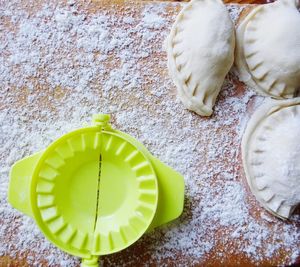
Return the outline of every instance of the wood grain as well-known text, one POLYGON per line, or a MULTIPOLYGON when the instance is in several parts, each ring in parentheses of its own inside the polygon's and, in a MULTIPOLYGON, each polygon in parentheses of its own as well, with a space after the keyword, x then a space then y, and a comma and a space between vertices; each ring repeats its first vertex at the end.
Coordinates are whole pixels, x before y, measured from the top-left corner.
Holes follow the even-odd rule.
MULTIPOLYGON (((186 255, 185 251, 177 252, 171 258, 167 256, 162 255, 161 259, 155 259, 151 257, 151 251, 148 247, 155 242, 148 236, 144 237, 138 242, 124 251, 116 254, 103 257, 102 262, 103 266, 121 266, 120 262, 124 266, 163 266, 178 266, 179 262, 183 266, 211 266, 215 267, 228 266, 255 266, 252 259, 236 249, 236 253, 230 253, 226 254, 227 248, 222 241, 222 237, 226 235, 226 229, 221 226, 217 234, 219 238, 213 249, 204 257, 195 260, 186 255), (225 252, 223 258, 218 257, 219 252, 225 252), (128 256, 133 254, 135 257, 128 256)), ((96 14, 100 11, 113 12, 119 16, 123 16, 124 9, 128 6, 136 11, 136 16, 138 17, 147 3, 127 1, 115 0, 111 2, 105 1, 92 1, 83 7, 87 14, 96 14)), ((15 259, 7 255, 0 256, 0 266, 31 266, 26 262, 26 258, 29 254, 33 257, 38 256, 28 248, 28 253, 19 254, 15 259)), ((50 89, 44 86, 40 85, 34 93, 38 99, 42 109, 55 109, 53 102, 48 100, 42 95, 54 93, 50 89)), ((282 264, 286 256, 286 250, 282 249, 272 258, 263 258, 259 263, 260 266, 273 266, 282 264)), ((13 95, 12 108, 16 105, 23 107, 26 111, 26 93, 17 91, 16 89, 12 88, 13 95)), ((166 69, 160 69, 154 68, 148 70, 151 75, 156 75, 165 80, 168 74, 166 69)), ((53 96, 56 99, 68 97, 72 97, 72 90, 57 90, 53 96)), ((236 88, 238 94, 245 94, 245 88, 243 84, 238 81, 236 77, 231 77, 232 81, 236 88)), ((149 60, 157 62, 166 60, 166 54, 156 54, 144 59, 146 64, 149 60)), ((180 5, 175 3, 168 7, 168 15, 172 16, 180 11, 180 5)), ((226 0, 227 3, 265 3, 265 1, 253 0, 231 0, 233 1, 226 0)), ((123 108, 130 108, 136 105, 142 105, 131 95, 128 99, 128 105, 123 108)), ((33 6, 27 6, 24 0, 23 8, 31 10, 32 13, 40 8, 43 0, 33 6)), ((191 213, 191 206, 187 198, 184 215, 187 219, 191 213)), ((108 71, 115 68, 113 56, 108 59, 107 65, 108 71)), ((255 219, 260 220, 259 215, 254 208, 250 212, 255 219)), ((238 175, 242 180, 244 177, 243 170, 237 166, 238 175)), ((153 110, 153 114, 155 114, 155 105, 149 106, 145 105, 145 109, 153 110)), ((151 94, 147 88, 142 88, 145 97, 151 94)), ((118 99, 123 97, 122 93, 111 101, 118 102, 118 99)), ((42 259, 39 266, 48 266, 42 259)), ((231 249, 235 250, 237 244, 231 243, 231 249)), ((101 92, 95 101, 101 102, 101 92)), ((170 92, 175 91, 174 87, 168 88, 170 92)), ((35 119, 41 119, 37 113, 35 119)), ((168 21, 168 28, 172 23, 168 21)), ((252 194, 248 191, 248 197, 252 194)), ((245 188, 247 188, 245 181, 244 183, 245 188)), ((98 88, 100 92, 102 88, 98 88)))
MULTIPOLYGON (((227 4, 231 3, 240 4, 265 4, 271 1, 263 0, 223 0, 223 2, 227 4)), ((191 0, 160 0, 158 1, 167 2, 188 2, 191 0)), ((151 0, 145 0, 143 1, 147 1, 151 2, 151 0)), ((158 0, 153 0, 156 1, 158 0)))

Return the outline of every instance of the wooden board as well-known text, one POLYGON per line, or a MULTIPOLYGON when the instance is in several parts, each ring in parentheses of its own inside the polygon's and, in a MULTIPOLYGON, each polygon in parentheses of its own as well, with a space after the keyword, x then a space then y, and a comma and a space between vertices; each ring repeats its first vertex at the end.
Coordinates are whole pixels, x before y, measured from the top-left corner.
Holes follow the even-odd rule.
MULTIPOLYGON (((224 3, 230 3, 247 4, 264 4, 272 1, 262 0, 223 0, 224 3)), ((189 0, 166 0, 164 1, 173 2, 171 1, 176 2, 189 2, 189 0)), ((162 1, 164 0, 160 0, 162 1)))
MULTIPOLYGON (((74 90, 66 77, 65 87, 61 81, 54 88, 43 82, 49 78, 48 65, 41 66, 28 83, 34 88, 25 85, 22 89, 14 84, 10 84, 9 89, 3 92, 0 98, 0 108, 12 122, 12 127, 17 127, 9 113, 14 112, 24 120, 19 135, 16 128, 14 137, 33 134, 35 139, 22 146, 16 143, 14 147, 7 147, 1 156, 3 160, 16 148, 27 152, 13 158, 16 159, 29 154, 47 144, 61 133, 58 128, 54 134, 47 128, 34 124, 34 121, 48 123, 60 121, 74 125, 80 125, 79 121, 74 122, 72 117, 85 119, 101 105, 100 111, 108 110, 113 113, 112 125, 143 139, 149 149, 175 168, 184 171, 186 167, 181 167, 164 155, 165 147, 152 140, 150 135, 155 133, 141 130, 144 126, 137 123, 137 118, 132 118, 132 125, 125 125, 120 114, 146 111, 149 116, 162 122, 161 135, 165 132, 179 144, 187 138, 203 139, 210 131, 215 131, 215 138, 224 138, 224 134, 237 141, 236 122, 230 123, 217 129, 208 127, 206 134, 200 131, 191 137, 188 132, 209 121, 220 120, 217 116, 222 117, 223 110, 232 109, 232 114, 237 115, 233 107, 226 102, 228 95, 242 101, 247 93, 245 86, 231 73, 227 78, 227 84, 234 89, 225 91, 219 98, 215 115, 211 119, 202 118, 185 110, 176 100, 176 90, 168 74, 166 67, 166 52, 160 49, 176 15, 181 10, 181 4, 177 3, 116 1, 80 1, 77 12, 85 15, 82 23, 95 15, 110 14, 116 21, 114 31, 118 28, 130 30, 130 27, 140 27, 141 35, 134 31, 130 34, 137 36, 133 38, 137 54, 144 50, 148 55, 142 56, 134 62, 139 65, 140 72, 138 77, 131 77, 139 82, 130 92, 122 90, 123 85, 126 89, 130 81, 122 81, 111 79, 114 70, 120 70, 120 55, 113 49, 105 54, 106 58, 101 64, 101 78, 97 74, 88 87, 91 92, 92 98, 81 88, 74 90), (139 23, 143 12, 155 9, 154 5, 164 11, 159 15, 165 24, 146 28, 149 21, 145 20, 145 32, 139 23), (187 132, 180 142, 172 134, 173 129, 171 126, 174 119, 181 130, 187 132), (124 26, 118 24, 118 19, 130 15, 134 21, 124 26), (38 136, 46 133, 47 137, 37 145, 33 145, 39 140, 38 136), (106 91, 108 81, 116 83, 106 91), (176 116, 183 121, 178 123, 176 116), (28 102, 29 97, 33 98, 32 102, 28 102), (31 132, 23 133, 24 129, 31 132), (149 37, 151 41, 144 41, 149 37), (172 106, 179 107, 175 110, 172 106)), ((229 236, 233 233, 219 221, 213 232, 207 232, 215 241, 214 246, 206 252, 193 255, 175 247, 164 250, 160 253, 153 248, 163 246, 168 233, 182 225, 187 225, 197 222, 194 217, 199 215, 199 223, 194 226, 200 228, 211 223, 200 220, 201 213, 194 212, 202 203, 201 191, 186 198, 185 210, 180 220, 157 234, 150 233, 134 245, 122 252, 101 258, 101 265, 106 266, 235 266, 272 266, 286 264, 290 261, 291 250, 283 241, 284 237, 274 240, 279 236, 271 233, 275 228, 285 234, 285 226, 299 227, 299 221, 283 222, 267 215, 269 221, 265 221, 261 214, 265 214, 253 197, 247 186, 241 164, 240 154, 237 154, 233 169, 235 182, 239 183, 245 188, 247 205, 251 219, 264 226, 270 235, 265 240, 261 237, 255 252, 258 256, 247 252, 240 248, 246 246, 243 236, 235 239, 229 236), (270 239, 278 248, 270 257, 264 249, 270 239), (154 250, 157 257, 153 257, 154 250)), ((5 235, 0 230, 0 243, 5 243, 14 251, 13 255, 6 253, 0 257, 0 266, 30 266, 38 262, 39 266, 63 266, 53 258, 52 264, 47 256, 57 252, 53 246, 47 251, 45 257, 29 245, 27 250, 17 251, 18 247, 13 242, 16 238, 22 216, 17 215, 10 225, 0 225, 0 229, 6 229, 5 235)), ((69 6, 63 1, 50 1, 44 0, 30 3, 25 1, 16 4, 16 10, 23 10, 33 17, 46 4, 54 3, 58 5, 69 6)), ((190 167, 204 172, 215 164, 207 159, 199 151, 199 161, 191 163, 190 167)), ((71 55, 76 56, 75 50, 66 51, 57 49, 57 56, 54 63, 58 65, 71 55)), ((5 32, 19 32, 18 28, 13 27, 9 15, 1 19, 5 32)), ((222 185, 225 181, 215 174, 208 184, 212 187, 222 185)), ((252 113, 256 97, 254 95, 246 106, 245 117, 252 113)), ((227 169, 232 161, 225 154, 220 159, 227 169)), ((191 240, 200 250, 205 243, 200 240, 191 240)), ((212 146, 215 142, 208 138, 207 143, 199 143, 201 147, 212 146)), ((240 153, 238 143, 230 144, 240 153)), ((1 55, 11 56, 4 50, 1 55)), ((295 266, 300 263, 299 259, 295 261, 295 266)), ((7 37, 0 35, 0 41, 7 37)), ((165 139, 164 146, 170 145, 165 139)), ((2 88, 7 87, 2 80, 2 88)), ((198 187, 203 186, 200 179, 198 187)), ((263 2, 248 0, 252 3, 263 2)), ((79 265, 79 261, 75 261, 75 266, 79 265)), ((7 139, 2 136, 2 143, 7 139)), ((22 73, 18 71, 15 65, 16 73, 22 73)), ((10 80, 16 81, 17 77, 10 80)), ((73 68, 76 69, 76 61, 73 68)), ((179 151, 177 157, 181 157, 179 151)))

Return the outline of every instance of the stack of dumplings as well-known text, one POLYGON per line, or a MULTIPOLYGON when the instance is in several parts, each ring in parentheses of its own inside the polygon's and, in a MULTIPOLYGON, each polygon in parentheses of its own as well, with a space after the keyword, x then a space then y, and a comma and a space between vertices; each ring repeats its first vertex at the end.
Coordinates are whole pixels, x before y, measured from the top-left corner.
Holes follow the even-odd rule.
POLYGON ((298 141, 300 134, 300 98, 295 97, 300 89, 300 17, 298 0, 279 0, 273 3, 254 7, 246 16, 242 17, 235 34, 234 25, 225 6, 221 0, 193 0, 179 13, 168 38, 168 65, 170 74, 177 88, 178 95, 186 108, 191 110, 202 116, 210 116, 225 78, 231 67, 235 63, 239 79, 259 94, 268 97, 264 104, 254 112, 249 122, 242 141, 242 157, 247 181, 252 192, 263 207, 279 218, 288 219, 300 202, 300 145, 298 141))

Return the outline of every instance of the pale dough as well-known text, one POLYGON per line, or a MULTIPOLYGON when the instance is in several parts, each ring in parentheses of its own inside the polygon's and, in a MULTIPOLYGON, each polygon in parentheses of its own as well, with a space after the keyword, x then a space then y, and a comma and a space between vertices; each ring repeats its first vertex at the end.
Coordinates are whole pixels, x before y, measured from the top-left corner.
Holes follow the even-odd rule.
POLYGON ((300 134, 300 97, 288 100, 268 100, 259 108, 255 112, 249 122, 242 141, 242 152, 243 164, 249 186, 252 192, 261 204, 265 208, 280 218, 289 218, 296 207, 300 202, 300 144, 299 140, 300 134))
POLYGON ((247 15, 237 29, 237 44, 235 62, 238 70, 239 78, 249 86, 255 89, 259 94, 279 99, 292 98, 300 88, 300 14, 297 8, 298 0, 280 0, 270 4, 258 6, 247 15))
POLYGON ((234 48, 235 44, 234 25, 225 6, 221 0, 194 0, 185 6, 178 16, 172 28, 168 41, 168 65, 170 73, 177 87, 179 96, 185 106, 189 109, 203 116, 211 116, 215 102, 225 78, 233 63, 234 59, 234 48))

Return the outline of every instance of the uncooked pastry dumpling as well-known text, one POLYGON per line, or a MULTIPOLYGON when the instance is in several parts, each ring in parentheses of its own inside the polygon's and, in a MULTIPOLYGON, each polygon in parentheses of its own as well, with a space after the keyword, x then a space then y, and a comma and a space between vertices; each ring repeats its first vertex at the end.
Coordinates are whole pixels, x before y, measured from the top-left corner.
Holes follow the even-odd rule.
POLYGON ((245 82, 248 86, 254 88, 259 94, 279 99, 290 98, 294 96, 300 88, 300 14, 297 8, 298 0, 279 0, 271 4, 263 5, 257 7, 247 15, 237 29, 237 47, 235 60, 239 74, 240 79, 245 82))
POLYGON ((300 202, 300 118, 300 97, 288 100, 269 100, 256 110, 249 122, 242 141, 242 153, 244 169, 246 174, 247 180, 252 192, 263 206, 265 208, 277 216, 284 219, 289 218, 296 207, 300 202))
POLYGON ((170 73, 177 87, 179 96, 185 106, 189 109, 203 116, 208 116, 212 114, 212 109, 222 85, 225 77, 233 63, 234 57, 234 46, 235 42, 234 27, 227 10, 221 0, 193 0, 180 12, 174 24, 168 39, 168 64, 170 73))

